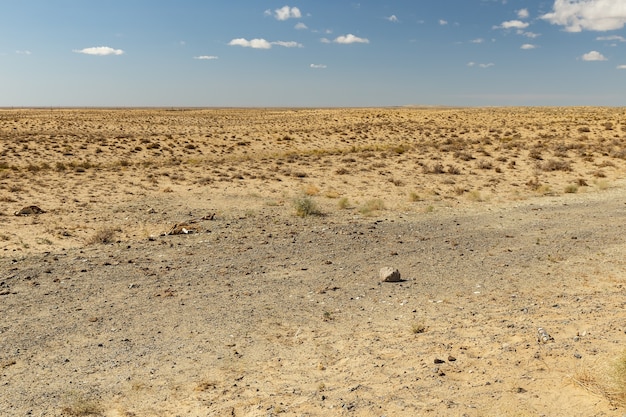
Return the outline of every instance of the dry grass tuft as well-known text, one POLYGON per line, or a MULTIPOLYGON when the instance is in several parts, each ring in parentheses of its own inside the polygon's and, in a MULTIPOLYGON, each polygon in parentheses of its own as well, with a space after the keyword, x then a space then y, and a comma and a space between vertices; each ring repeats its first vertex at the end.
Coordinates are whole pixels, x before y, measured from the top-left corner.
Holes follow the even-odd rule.
POLYGON ((65 402, 68 403, 62 407, 61 412, 66 416, 76 417, 93 416, 103 416, 103 408, 96 400, 88 398, 80 394, 73 393, 69 395, 65 402))
POLYGON ((113 228, 109 227, 105 227, 98 230, 85 242, 89 245, 100 244, 108 244, 113 242, 118 229, 113 228))
POLYGON ((588 391, 607 399, 615 406, 626 407, 626 349, 618 358, 603 369, 595 369, 583 368, 578 370, 572 378, 574 382, 588 391))
POLYGON ((385 205, 382 199, 373 199, 369 200, 358 209, 361 214, 366 215, 372 215, 373 213, 377 211, 383 210, 385 209, 385 205))
POLYGON ((293 206, 295 210, 297 216, 302 217, 306 217, 314 215, 320 215, 322 214, 320 210, 314 200, 308 195, 298 197, 294 198, 293 202, 293 206))

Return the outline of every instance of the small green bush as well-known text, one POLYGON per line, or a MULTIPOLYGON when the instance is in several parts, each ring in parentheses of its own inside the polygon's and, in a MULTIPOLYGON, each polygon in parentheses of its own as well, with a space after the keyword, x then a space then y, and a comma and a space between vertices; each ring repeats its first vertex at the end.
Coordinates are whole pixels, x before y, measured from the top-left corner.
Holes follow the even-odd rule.
POLYGON ((295 209, 296 213, 299 217, 305 217, 313 215, 318 215, 322 214, 314 200, 310 197, 305 195, 305 196, 298 197, 293 200, 293 205, 295 209))

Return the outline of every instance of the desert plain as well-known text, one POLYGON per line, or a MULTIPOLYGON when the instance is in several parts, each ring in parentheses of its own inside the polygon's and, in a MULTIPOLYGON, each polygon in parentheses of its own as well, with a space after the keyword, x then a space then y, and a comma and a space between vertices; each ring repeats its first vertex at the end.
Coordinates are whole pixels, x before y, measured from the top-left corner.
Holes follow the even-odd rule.
POLYGON ((626 407, 626 108, 409 108, 354 109, 0 109, 0 416, 624 416, 626 407), (381 282, 378 271, 385 266, 399 269, 402 282, 381 282), (40 207, 41 213, 21 209, 32 206, 40 207))

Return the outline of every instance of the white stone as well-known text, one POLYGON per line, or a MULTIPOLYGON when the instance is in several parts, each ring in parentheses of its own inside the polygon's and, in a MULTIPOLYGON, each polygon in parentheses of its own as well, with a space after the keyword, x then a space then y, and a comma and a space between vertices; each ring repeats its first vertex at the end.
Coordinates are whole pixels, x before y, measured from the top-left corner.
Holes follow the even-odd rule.
POLYGON ((401 280, 401 276, 399 270, 395 268, 389 267, 384 267, 380 269, 379 278, 384 282, 400 282, 401 280))

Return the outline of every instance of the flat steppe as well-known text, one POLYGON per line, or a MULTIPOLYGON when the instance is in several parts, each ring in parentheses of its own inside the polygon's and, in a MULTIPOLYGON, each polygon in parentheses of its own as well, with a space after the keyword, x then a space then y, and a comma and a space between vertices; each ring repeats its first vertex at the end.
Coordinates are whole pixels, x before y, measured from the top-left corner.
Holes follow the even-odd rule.
POLYGON ((626 108, 560 108, 196 109, 0 109, 0 416, 624 416, 626 405, 626 108), (403 282, 382 284, 377 273, 386 265, 400 270, 403 282), (14 215, 32 205, 45 212, 14 215), (550 337, 540 341, 539 327, 550 337))

